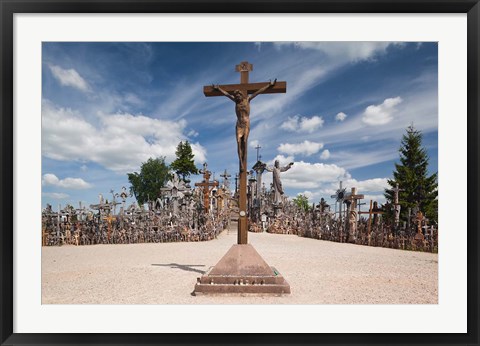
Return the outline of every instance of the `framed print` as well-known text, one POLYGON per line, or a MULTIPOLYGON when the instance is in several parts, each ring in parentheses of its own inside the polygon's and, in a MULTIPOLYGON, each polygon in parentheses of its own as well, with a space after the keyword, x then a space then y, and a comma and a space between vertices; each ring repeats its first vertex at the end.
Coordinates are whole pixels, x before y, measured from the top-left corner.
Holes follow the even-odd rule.
POLYGON ((404 1, 222 2, 2 1, 1 84, 2 116, 1 283, 1 344, 248 344, 251 337, 258 343, 327 344, 478 344, 478 186, 479 1, 408 2, 404 1))

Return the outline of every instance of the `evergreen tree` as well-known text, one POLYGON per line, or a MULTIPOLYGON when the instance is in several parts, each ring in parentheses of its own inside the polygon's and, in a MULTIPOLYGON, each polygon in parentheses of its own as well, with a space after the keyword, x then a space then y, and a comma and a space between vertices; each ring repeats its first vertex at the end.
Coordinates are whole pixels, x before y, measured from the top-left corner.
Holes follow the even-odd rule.
POLYGON ((438 206, 437 173, 428 176, 428 166, 429 158, 427 154, 426 149, 422 147, 422 133, 410 125, 406 130, 407 133, 403 135, 399 151, 400 155, 400 163, 395 163, 395 170, 393 173, 393 179, 387 180, 391 189, 386 189, 384 194, 387 200, 390 204, 394 204, 394 192, 392 189, 398 184, 401 190, 399 193, 399 203, 401 206, 401 213, 400 218, 405 221, 408 216, 408 208, 413 208, 418 207, 430 221, 438 221, 438 206))
POLYGON ((132 173, 127 173, 128 179, 131 185, 130 189, 140 206, 147 202, 156 200, 156 198, 160 196, 160 189, 165 186, 166 183, 170 177, 168 165, 165 164, 165 157, 161 157, 156 159, 150 158, 146 162, 142 163, 140 173, 136 172, 132 173))
POLYGON ((192 174, 198 174, 199 172, 197 168, 194 163, 194 155, 190 143, 187 141, 183 142, 182 140, 178 145, 176 151, 176 160, 171 163, 171 167, 177 174, 180 177, 185 181, 192 174))

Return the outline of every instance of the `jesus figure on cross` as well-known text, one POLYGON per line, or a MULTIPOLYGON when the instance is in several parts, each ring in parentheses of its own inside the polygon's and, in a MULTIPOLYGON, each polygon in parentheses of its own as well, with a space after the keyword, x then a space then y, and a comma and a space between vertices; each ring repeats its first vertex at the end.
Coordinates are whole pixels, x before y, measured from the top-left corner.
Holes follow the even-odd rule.
POLYGON ((235 90, 232 96, 226 91, 219 87, 219 85, 212 85, 213 89, 220 92, 234 102, 235 102, 235 109, 237 117, 236 130, 237 151, 240 163, 240 171, 245 171, 246 159, 246 149, 250 128, 250 101, 263 92, 275 85, 276 79, 268 84, 251 95, 246 96, 239 90, 235 90))

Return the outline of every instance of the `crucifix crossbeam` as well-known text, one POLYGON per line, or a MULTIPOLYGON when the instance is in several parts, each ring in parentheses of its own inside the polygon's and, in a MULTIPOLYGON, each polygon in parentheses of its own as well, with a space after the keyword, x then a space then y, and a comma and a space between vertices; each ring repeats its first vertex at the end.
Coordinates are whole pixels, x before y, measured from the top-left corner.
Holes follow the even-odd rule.
MULTIPOLYGON (((219 87, 226 91, 231 95, 233 95, 235 90, 239 90, 245 93, 246 92, 249 94, 253 94, 260 89, 266 87, 270 83, 266 82, 264 83, 256 83, 240 84, 220 85, 219 87)), ((286 92, 286 81, 277 81, 274 86, 263 93, 267 94, 282 93, 286 92)), ((204 86, 203 92, 206 97, 219 96, 224 96, 220 91, 215 90, 213 86, 204 86)))

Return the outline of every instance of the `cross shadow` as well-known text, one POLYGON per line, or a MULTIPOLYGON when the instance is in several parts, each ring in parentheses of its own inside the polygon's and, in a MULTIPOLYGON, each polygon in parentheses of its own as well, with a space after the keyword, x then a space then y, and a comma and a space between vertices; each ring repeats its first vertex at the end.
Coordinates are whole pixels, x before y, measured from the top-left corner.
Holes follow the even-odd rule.
POLYGON ((172 263, 168 264, 152 264, 152 266, 158 266, 169 267, 173 269, 180 269, 186 271, 194 272, 202 274, 203 274, 206 272, 201 270, 193 268, 191 267, 205 267, 205 265, 184 264, 183 264, 172 263))

